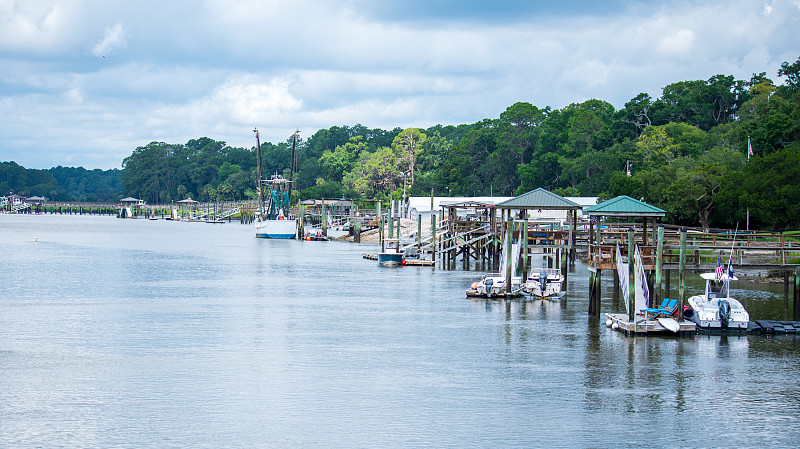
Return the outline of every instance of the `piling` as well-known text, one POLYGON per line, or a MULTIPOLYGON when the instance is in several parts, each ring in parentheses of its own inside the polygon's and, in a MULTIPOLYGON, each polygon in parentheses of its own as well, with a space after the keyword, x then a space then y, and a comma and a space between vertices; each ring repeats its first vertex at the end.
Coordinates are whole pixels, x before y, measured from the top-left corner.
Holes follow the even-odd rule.
POLYGON ((656 254, 655 284, 654 292, 649 307, 655 307, 660 304, 663 297, 661 286, 662 282, 662 275, 663 243, 664 229, 663 224, 659 224, 657 231, 656 254))
POLYGON ((512 288, 511 282, 512 274, 512 250, 511 252, 513 237, 513 218, 508 218, 506 225, 507 235, 506 244, 505 248, 506 260, 505 262, 506 266, 506 292, 511 294, 512 288))
POLYGON ((796 267, 794 272, 795 284, 794 288, 793 305, 793 321, 800 321, 800 267, 796 267))
POLYGON ((416 216, 418 217, 417 230, 417 248, 418 254, 420 250, 421 252, 422 240, 422 218, 420 213, 416 216))
POLYGON ((682 311, 685 303, 685 278, 686 256, 686 249, 687 232, 685 228, 680 229, 680 245, 679 268, 679 310, 682 311))
POLYGON ((432 255, 432 259, 435 263, 436 259, 436 251, 437 247, 436 242, 436 216, 433 212, 431 215, 431 241, 432 255))
POLYGON ((630 228, 628 231, 628 266, 629 288, 628 318, 630 322, 635 322, 635 271, 634 254, 635 250, 634 237, 634 229, 630 228))
POLYGON ((526 215, 522 223, 522 234, 521 232, 522 252, 523 257, 522 264, 522 278, 524 283, 527 278, 528 270, 528 220, 526 215))

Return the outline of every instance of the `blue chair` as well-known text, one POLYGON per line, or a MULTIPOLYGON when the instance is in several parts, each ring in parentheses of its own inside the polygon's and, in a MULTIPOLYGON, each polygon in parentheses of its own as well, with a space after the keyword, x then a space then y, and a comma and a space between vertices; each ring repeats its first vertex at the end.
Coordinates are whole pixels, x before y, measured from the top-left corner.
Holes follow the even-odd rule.
POLYGON ((655 313, 662 310, 666 309, 669 303, 670 299, 668 298, 664 298, 660 306, 656 308, 650 308, 640 309, 640 312, 651 313, 655 313))
POLYGON ((644 309, 646 318, 647 320, 651 320, 662 316, 667 317, 672 316, 676 312, 678 305, 678 299, 670 299, 672 300, 664 299, 668 301, 665 307, 662 302, 662 307, 654 308, 644 309))

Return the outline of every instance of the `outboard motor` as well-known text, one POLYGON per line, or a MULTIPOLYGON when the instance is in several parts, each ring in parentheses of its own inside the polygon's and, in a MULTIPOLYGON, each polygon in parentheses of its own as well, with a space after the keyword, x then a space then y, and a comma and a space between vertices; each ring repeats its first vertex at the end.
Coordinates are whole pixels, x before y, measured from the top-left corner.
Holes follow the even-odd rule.
POLYGON ((487 296, 491 296, 491 289, 493 284, 493 280, 490 278, 486 278, 484 281, 484 283, 486 291, 487 296))
POLYGON ((539 275, 541 286, 542 295, 546 293, 547 283, 547 273, 543 271, 539 273, 539 275))
POLYGON ((719 300, 719 314, 721 325, 724 329, 728 327, 731 316, 731 308, 730 303, 726 300, 719 300))

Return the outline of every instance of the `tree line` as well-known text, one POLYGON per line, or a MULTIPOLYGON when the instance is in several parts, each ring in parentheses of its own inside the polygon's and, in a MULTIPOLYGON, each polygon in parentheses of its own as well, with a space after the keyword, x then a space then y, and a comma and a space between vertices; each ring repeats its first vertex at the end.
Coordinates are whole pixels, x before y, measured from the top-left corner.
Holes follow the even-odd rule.
MULTIPOLYGON (((727 75, 716 75, 707 80, 682 81, 667 85, 658 99, 641 92, 618 110, 605 101, 593 99, 552 110, 521 101, 510 106, 497 118, 464 125, 384 130, 361 126, 333 126, 298 141, 293 179, 298 198, 398 198, 404 190, 411 195, 464 196, 492 195, 513 196, 542 186, 562 196, 598 196, 604 199, 625 194, 667 210, 666 222, 703 227, 742 227, 749 210, 751 228, 786 229, 800 227, 800 58, 794 63, 783 62, 777 74, 786 80, 778 85, 763 72, 743 81, 727 75)), ((180 144, 153 142, 135 149, 123 162, 123 170, 109 173, 121 182, 100 182, 93 170, 84 183, 64 176, 63 167, 51 169, 56 185, 43 173, 29 174, 30 187, 55 192, 83 192, 87 195, 100 195, 90 189, 96 186, 106 195, 116 187, 119 195, 139 197, 153 203, 166 203, 190 197, 201 200, 238 200, 255 198, 255 148, 236 148, 205 137, 180 144), (55 173, 71 184, 65 188, 55 173)), ((263 174, 287 174, 291 166, 292 134, 283 142, 261 144, 263 174)), ((11 186, 0 165, 0 187, 11 186)))

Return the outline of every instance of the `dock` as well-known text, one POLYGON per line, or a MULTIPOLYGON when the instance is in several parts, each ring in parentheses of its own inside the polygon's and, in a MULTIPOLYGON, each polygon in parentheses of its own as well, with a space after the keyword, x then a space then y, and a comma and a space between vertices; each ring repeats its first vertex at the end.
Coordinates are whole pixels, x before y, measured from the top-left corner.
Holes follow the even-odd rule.
MULTIPOLYGON (((435 261, 427 259, 411 258, 405 258, 403 265, 410 266, 435 266, 435 261)), ((378 255, 375 253, 362 253, 362 258, 370 260, 378 260, 378 255)))
POLYGON ((657 320, 646 320, 640 316, 631 323, 626 313, 606 313, 607 324, 609 320, 612 328, 628 335, 640 335, 661 334, 676 335, 693 334, 697 332, 697 328, 696 323, 683 320, 678 322, 680 326, 678 332, 673 332, 665 328, 657 320))

